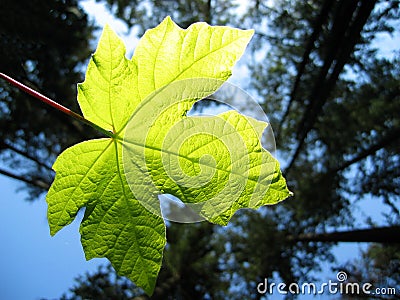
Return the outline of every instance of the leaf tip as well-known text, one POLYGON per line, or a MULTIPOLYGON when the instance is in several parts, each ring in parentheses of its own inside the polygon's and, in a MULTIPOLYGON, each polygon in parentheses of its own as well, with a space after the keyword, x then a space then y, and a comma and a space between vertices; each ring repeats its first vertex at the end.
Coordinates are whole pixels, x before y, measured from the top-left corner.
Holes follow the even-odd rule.
POLYGON ((178 24, 177 24, 172 20, 171 16, 167 15, 169 16, 166 16, 162 22, 161 22, 159 26, 163 24, 165 24, 167 27, 168 29, 168 26, 177 27, 175 28, 181 29, 178 24))
POLYGON ((169 22, 173 22, 174 23, 170 15, 168 15, 164 18, 163 23, 164 21, 169 22))
POLYGON ((106 23, 103 28, 103 31, 113 31, 113 30, 110 24, 108 23, 106 23))
POLYGON ((55 235, 62 227, 52 225, 49 221, 49 228, 50 236, 53 236, 51 237, 55 236, 55 235))
POLYGON ((243 35, 247 40, 247 44, 248 44, 254 35, 255 34, 255 30, 253 29, 245 29, 247 30, 243 30, 244 35, 243 33, 243 35))
POLYGON ((115 30, 108 24, 110 23, 106 23, 103 28, 103 30, 100 39, 99 43, 100 45, 100 41, 106 37, 113 39, 120 40, 120 39, 115 30))

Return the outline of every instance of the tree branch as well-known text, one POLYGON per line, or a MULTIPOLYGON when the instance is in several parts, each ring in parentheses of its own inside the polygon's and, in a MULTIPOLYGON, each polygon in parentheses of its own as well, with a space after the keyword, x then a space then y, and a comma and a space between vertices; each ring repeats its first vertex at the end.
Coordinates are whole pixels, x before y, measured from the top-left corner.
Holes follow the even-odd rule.
POLYGON ((355 157, 354 158, 344 162, 343 164, 335 168, 328 171, 326 175, 329 175, 342 171, 352 165, 366 158, 371 155, 375 154, 377 151, 386 147, 396 141, 400 138, 400 128, 395 128, 378 141, 378 143, 372 145, 368 148, 363 150, 355 157))
POLYGON ((5 170, 1 169, 0 170, 0 174, 4 175, 11 178, 18 180, 46 191, 49 189, 50 185, 47 183, 40 180, 34 179, 29 179, 24 177, 20 175, 14 174, 5 170))
POLYGON ((313 128, 318 116, 332 91, 338 78, 350 56, 361 35, 361 32, 377 1, 378 0, 371 0, 367 1, 362 1, 358 13, 349 29, 348 33, 343 38, 346 42, 340 49, 340 51, 336 60, 332 60, 329 67, 325 66, 321 71, 320 76, 317 80, 310 98, 310 103, 298 127, 297 138, 299 142, 288 166, 285 173, 288 174, 290 170, 302 149, 309 131, 313 128), (323 78, 329 73, 327 73, 333 66, 333 70, 328 79, 323 78))
POLYGON ((297 241, 330 242, 365 242, 388 243, 400 243, 400 226, 390 226, 388 227, 380 227, 376 228, 362 229, 346 231, 340 231, 328 233, 311 233, 301 234, 297 237, 291 236, 287 237, 289 241, 297 241))
POLYGON ((307 41, 303 55, 301 63, 298 65, 297 72, 293 88, 290 95, 290 99, 283 116, 279 123, 277 128, 277 132, 276 136, 278 137, 282 127, 290 111, 292 105, 295 99, 302 75, 303 75, 305 68, 309 61, 309 57, 311 53, 315 46, 315 42, 320 34, 322 29, 322 25, 326 22, 331 7, 335 0, 328 0, 323 2, 323 6, 317 18, 313 27, 313 31, 310 37, 307 41))
POLYGON ((52 168, 39 160, 39 159, 33 156, 26 152, 20 150, 5 141, 0 141, 0 149, 8 149, 28 159, 33 161, 38 165, 50 171, 52 171, 52 168))

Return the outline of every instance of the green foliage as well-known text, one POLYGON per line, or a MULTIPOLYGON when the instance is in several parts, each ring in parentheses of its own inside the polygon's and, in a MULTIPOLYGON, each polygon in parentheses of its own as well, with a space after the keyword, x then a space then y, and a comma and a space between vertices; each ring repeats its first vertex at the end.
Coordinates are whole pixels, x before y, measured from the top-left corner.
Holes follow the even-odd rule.
POLYGON ((156 214, 159 204, 152 213, 143 204, 156 202, 158 194, 169 193, 181 198, 184 203, 200 203, 200 213, 207 219, 215 223, 225 225, 238 208, 257 208, 263 205, 277 203, 290 195, 280 171, 278 162, 261 146, 260 137, 266 124, 230 111, 215 117, 186 117, 186 112, 193 106, 194 102, 215 92, 231 73, 231 69, 243 52, 253 32, 223 27, 212 27, 204 23, 197 23, 185 30, 181 29, 168 17, 156 28, 148 31, 142 38, 131 60, 125 57, 125 48, 122 42, 108 26, 104 29, 96 52, 90 61, 84 83, 79 85, 78 100, 85 118, 113 134, 111 138, 85 141, 66 150, 58 157, 53 167, 56 172, 56 177, 47 195, 49 223, 52 235, 72 222, 80 208, 86 207, 85 214, 80 230, 86 258, 107 257, 119 274, 127 276, 149 294, 153 292, 162 259, 163 250, 166 242, 164 222, 160 214, 156 214), (193 177, 204 171, 209 182, 202 187, 195 184, 193 179, 188 183, 174 182, 168 172, 177 168, 170 162, 165 164, 166 155, 171 161, 176 157, 186 176, 193 177), (189 140, 181 145, 176 141, 195 129, 196 135, 188 135, 189 140), (178 148, 167 148, 163 142, 168 139, 179 144, 178 148), (205 161, 202 157, 207 154, 212 155, 218 165, 205 161), (207 202, 217 191, 222 195, 213 202, 207 202), (223 145, 215 137, 223 139, 223 145), (150 176, 146 178, 147 168, 150 176))
MULTIPOLYGON (((24 0, 19 1, 5 0, 0 2, 0 70, 5 73, 54 99, 72 109, 77 109, 76 96, 76 82, 83 80, 81 65, 85 62, 92 51, 90 44, 93 28, 86 14, 80 7, 77 0, 34 1, 24 0)), ((12 87, 1 79, 0 84, 0 157, 1 164, 0 171, 7 170, 17 178, 28 183, 24 188, 28 190, 30 199, 36 200, 38 195, 47 190, 53 179, 51 165, 61 150, 73 144, 83 140, 95 132, 86 130, 82 125, 72 121, 68 117, 60 113, 55 112, 41 104, 32 104, 32 98, 12 87)))

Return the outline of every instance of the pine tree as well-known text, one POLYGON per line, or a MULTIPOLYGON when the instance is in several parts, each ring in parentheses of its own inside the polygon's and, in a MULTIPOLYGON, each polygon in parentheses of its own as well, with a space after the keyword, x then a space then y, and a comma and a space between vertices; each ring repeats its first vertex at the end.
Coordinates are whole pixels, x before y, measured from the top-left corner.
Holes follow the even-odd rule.
MULTIPOLYGON (((76 83, 83 80, 81 69, 82 64, 90 55, 91 50, 90 43, 93 27, 88 21, 87 16, 75 0, 63 1, 13 1, 5 0, 0 5, 0 68, 2 72, 55 99, 66 106, 77 110, 76 99, 76 83)), ((12 87, 4 81, 0 79, 0 158, 2 162, 0 173, 25 182, 32 200, 50 186, 53 176, 50 166, 62 149, 76 142, 84 139, 87 135, 88 129, 39 103, 32 103, 32 98, 12 87)))

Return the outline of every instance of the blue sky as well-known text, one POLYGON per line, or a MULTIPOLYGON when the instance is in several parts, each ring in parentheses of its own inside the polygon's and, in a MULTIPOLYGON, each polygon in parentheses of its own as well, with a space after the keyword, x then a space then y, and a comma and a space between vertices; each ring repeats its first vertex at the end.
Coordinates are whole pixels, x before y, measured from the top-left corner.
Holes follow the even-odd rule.
POLYGON ((23 192, 16 193, 16 189, 22 186, 16 181, 0 175, 1 196, 0 201, 0 239, 1 243, 0 252, 0 299, 37 299, 44 298, 53 299, 58 298, 73 285, 73 279, 79 274, 83 274, 87 271, 94 271, 101 262, 105 262, 105 259, 96 259, 86 262, 80 241, 79 228, 81 216, 70 225, 53 237, 50 236, 46 216, 47 205, 43 196, 32 204, 23 200, 27 195, 23 192))
MULTIPOLYGON (((77 218, 72 224, 62 230, 54 237, 50 237, 46 216, 47 206, 43 195, 39 200, 32 203, 23 200, 26 196, 24 192, 15 193, 22 185, 16 181, 0 175, 0 204, 2 208, 0 212, 0 239, 1 243, 0 252, 0 299, 57 299, 73 285, 75 277, 89 271, 95 271, 98 265, 105 262, 105 259, 96 259, 86 262, 80 241, 79 226, 82 215, 77 218)), ((86 1, 83 6, 93 15, 100 26, 109 23, 121 36, 128 31, 123 23, 113 19, 102 6, 91 1, 86 1)), ((356 256, 362 244, 348 243, 336 248, 335 252, 340 262, 344 262, 349 259, 356 256)), ((359 205, 360 217, 371 216, 377 221, 381 220, 371 199, 361 200, 359 205)), ((384 45, 386 56, 398 46, 399 36, 392 40, 387 37, 380 37, 380 42, 384 45)), ((129 40, 128 51, 130 55, 137 41, 133 32, 130 36, 122 36, 126 44, 129 40)), ((321 280, 335 278, 336 274, 326 266, 322 275, 321 280)))

